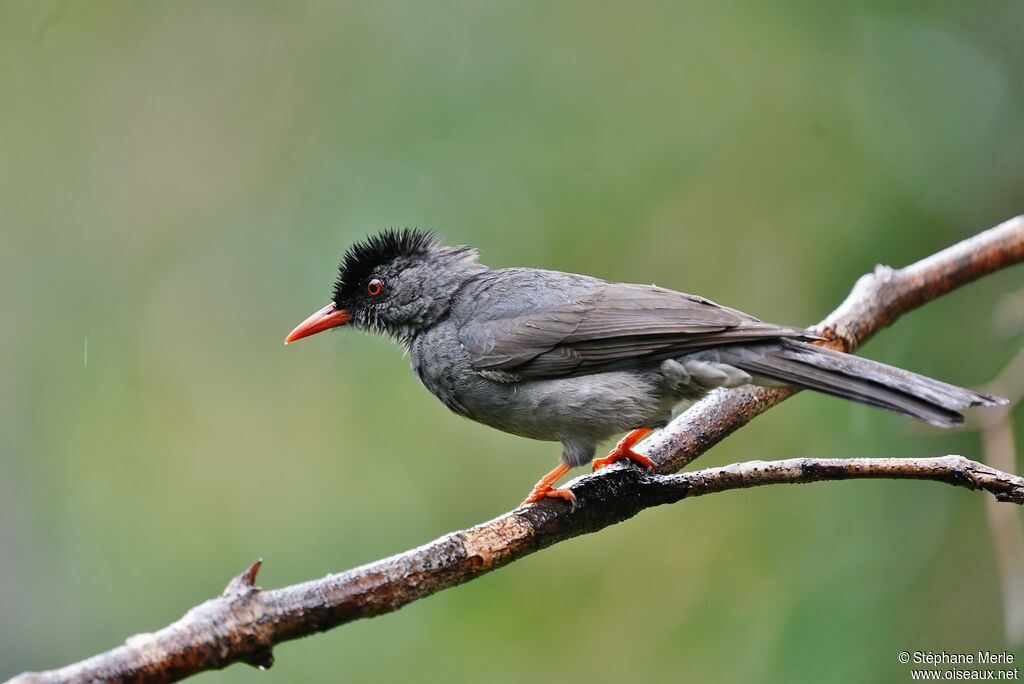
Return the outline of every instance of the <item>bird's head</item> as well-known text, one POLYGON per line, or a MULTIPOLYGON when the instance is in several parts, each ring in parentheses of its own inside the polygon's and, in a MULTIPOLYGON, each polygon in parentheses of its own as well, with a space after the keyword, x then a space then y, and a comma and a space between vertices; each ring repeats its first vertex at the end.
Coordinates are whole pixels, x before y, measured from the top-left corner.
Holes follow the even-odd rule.
POLYGON ((454 295, 465 280, 486 267, 476 264, 477 251, 465 246, 442 246, 433 231, 407 229, 384 231, 350 247, 341 260, 331 303, 310 316, 292 331, 285 340, 285 344, 331 328, 349 324, 357 328, 387 334, 406 343, 419 331, 439 320, 447 310, 454 295))

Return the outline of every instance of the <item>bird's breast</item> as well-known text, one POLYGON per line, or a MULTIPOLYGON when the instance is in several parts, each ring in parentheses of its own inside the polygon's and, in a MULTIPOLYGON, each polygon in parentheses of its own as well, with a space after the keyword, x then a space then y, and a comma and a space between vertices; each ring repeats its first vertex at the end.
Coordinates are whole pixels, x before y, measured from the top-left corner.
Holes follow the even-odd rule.
POLYGON ((506 432, 535 439, 553 441, 568 438, 582 438, 595 441, 637 427, 663 424, 667 419, 673 402, 656 372, 622 371, 576 377, 506 382, 495 381, 473 370, 468 354, 462 347, 453 326, 452 330, 434 329, 416 338, 410 347, 412 368, 425 387, 455 413, 506 432))
POLYGON ((423 385, 451 410, 461 415, 472 418, 466 405, 461 399, 469 382, 473 380, 473 373, 469 359, 453 331, 444 326, 439 326, 416 337, 410 346, 410 357, 412 369, 423 385))

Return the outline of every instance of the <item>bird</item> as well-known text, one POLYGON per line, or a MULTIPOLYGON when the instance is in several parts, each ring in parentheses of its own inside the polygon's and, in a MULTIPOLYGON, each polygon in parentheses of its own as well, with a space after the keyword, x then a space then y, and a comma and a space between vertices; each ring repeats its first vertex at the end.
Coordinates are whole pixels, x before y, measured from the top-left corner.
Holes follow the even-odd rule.
POLYGON ((330 303, 309 316, 286 337, 285 344, 334 328, 350 327, 387 336, 406 348, 413 372, 424 386, 454 413, 516 436, 561 443, 560 463, 538 481, 521 505, 557 498, 577 507, 573 492, 555 485, 570 469, 593 461, 593 470, 626 459, 654 472, 654 462, 633 448, 653 430, 665 426, 680 406, 684 408, 712 391, 754 384, 806 389, 890 410, 945 428, 962 424, 961 408, 1006 404, 1006 399, 952 385, 896 367, 823 347, 819 336, 805 328, 772 324, 705 298, 652 285, 628 284, 572 273, 521 267, 492 269, 480 263, 476 248, 447 245, 431 229, 388 229, 350 245, 341 260, 330 303), (626 432, 607 456, 594 459, 599 442, 626 432))

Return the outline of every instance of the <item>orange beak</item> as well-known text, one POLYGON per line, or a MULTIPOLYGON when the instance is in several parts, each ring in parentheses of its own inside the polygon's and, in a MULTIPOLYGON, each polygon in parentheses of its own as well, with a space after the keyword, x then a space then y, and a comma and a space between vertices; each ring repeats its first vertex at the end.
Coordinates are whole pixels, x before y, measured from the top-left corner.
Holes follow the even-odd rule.
POLYGON ((310 316, 295 328, 284 340, 285 345, 302 338, 307 337, 325 330, 343 325, 353 319, 346 309, 336 309, 335 303, 331 303, 321 309, 310 316))

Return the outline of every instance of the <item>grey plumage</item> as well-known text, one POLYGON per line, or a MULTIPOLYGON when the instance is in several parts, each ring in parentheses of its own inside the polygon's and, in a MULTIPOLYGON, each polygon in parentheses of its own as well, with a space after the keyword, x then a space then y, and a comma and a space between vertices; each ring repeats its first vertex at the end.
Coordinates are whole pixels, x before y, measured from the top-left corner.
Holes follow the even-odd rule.
POLYGON ((562 442, 562 463, 573 466, 591 461, 598 441, 635 428, 663 426, 680 403, 698 399, 713 389, 736 387, 751 383, 789 385, 881 407, 946 427, 963 422, 959 409, 1005 403, 999 398, 951 385, 897 368, 807 343, 819 338, 806 329, 765 323, 749 315, 696 296, 652 286, 615 283, 586 276, 528 268, 490 269, 477 263, 474 249, 442 246, 430 233, 411 231, 385 233, 352 248, 343 260, 333 306, 357 327, 386 333, 408 346, 413 368, 422 383, 454 412, 493 427, 530 438, 562 442), (380 296, 366 292, 369 278, 384 284, 380 296))
POLYGON ((476 370, 499 370, 511 373, 516 380, 584 375, 622 368, 631 368, 716 345, 788 337, 815 339, 814 335, 803 329, 766 324, 746 314, 720 306, 702 298, 652 286, 621 284, 577 275, 534 269, 515 268, 491 271, 467 284, 467 290, 460 299, 469 310, 458 335, 476 370))

